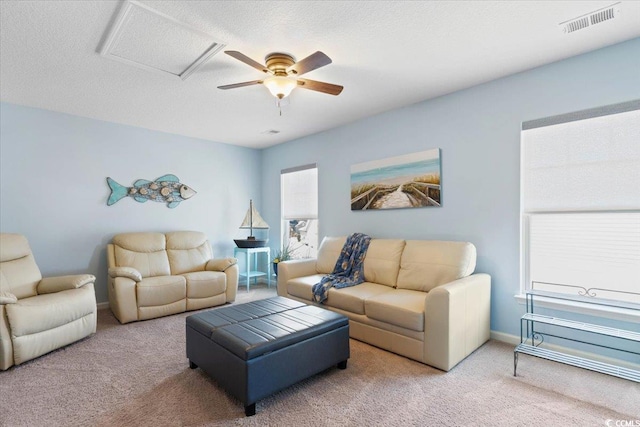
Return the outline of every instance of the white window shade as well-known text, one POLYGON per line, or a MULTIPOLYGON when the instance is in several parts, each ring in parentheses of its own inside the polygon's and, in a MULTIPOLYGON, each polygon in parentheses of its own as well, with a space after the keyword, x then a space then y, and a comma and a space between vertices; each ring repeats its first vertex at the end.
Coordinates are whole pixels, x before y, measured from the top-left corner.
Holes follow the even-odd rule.
POLYGON ((630 302, 640 303, 640 100, 627 102, 523 123, 521 138, 521 191, 522 250, 521 254, 523 289, 535 289, 630 302))
POLYGON ((317 168, 313 165, 308 167, 304 167, 297 170, 287 171, 283 171, 281 175, 282 217, 286 220, 292 220, 317 219, 318 213, 318 181, 317 168))
POLYGON ((553 291, 640 303, 640 212, 597 213, 586 212, 580 213, 538 214, 529 216, 529 262, 531 286, 536 289, 553 291))
POLYGON ((523 164, 522 176, 523 206, 524 212, 601 210, 625 210, 640 209, 640 110, 635 110, 621 113, 524 130, 522 134, 523 164))

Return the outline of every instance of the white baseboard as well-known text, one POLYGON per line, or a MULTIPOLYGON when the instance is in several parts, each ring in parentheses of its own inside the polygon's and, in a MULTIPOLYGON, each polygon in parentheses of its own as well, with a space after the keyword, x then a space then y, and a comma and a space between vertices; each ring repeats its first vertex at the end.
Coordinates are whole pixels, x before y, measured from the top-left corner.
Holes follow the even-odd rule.
POLYGON ((514 346, 520 343, 520 337, 515 335, 508 334, 501 332, 495 331, 491 330, 493 331, 490 331, 490 338, 494 340, 514 345, 514 346))
MULTIPOLYGON (((575 356, 606 363, 614 365, 621 366, 631 369, 640 370, 640 364, 635 363, 598 354, 580 350, 555 344, 544 343, 544 347, 550 350, 556 351, 575 356)), ((518 336, 496 331, 490 331, 490 337, 491 339, 513 345, 514 347, 520 343, 520 337, 518 336)))
POLYGON ((100 302, 102 303, 97 303, 97 309, 99 310, 108 309, 109 307, 109 302, 100 302))

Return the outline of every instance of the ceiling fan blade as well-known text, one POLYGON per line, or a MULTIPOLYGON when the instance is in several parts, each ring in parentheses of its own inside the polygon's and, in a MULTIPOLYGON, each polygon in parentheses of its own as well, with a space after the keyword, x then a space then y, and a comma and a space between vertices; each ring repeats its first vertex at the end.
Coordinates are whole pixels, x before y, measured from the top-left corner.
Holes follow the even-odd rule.
POLYGON ((223 89, 223 90, 236 88, 253 85, 261 84, 264 82, 261 80, 255 80, 253 81, 243 82, 239 83, 220 86, 218 86, 218 89, 223 89))
POLYGON ((265 73, 272 74, 272 73, 266 66, 259 63, 250 58, 243 54, 237 51, 225 51, 225 53, 240 61, 265 73))
POLYGON ((320 51, 318 51, 299 61, 287 68, 287 73, 292 73, 296 75, 301 75, 326 65, 330 64, 332 61, 327 55, 320 51))
POLYGON ((343 86, 317 81, 306 79, 297 79, 298 87, 325 93, 332 95, 338 95, 343 91, 343 86))

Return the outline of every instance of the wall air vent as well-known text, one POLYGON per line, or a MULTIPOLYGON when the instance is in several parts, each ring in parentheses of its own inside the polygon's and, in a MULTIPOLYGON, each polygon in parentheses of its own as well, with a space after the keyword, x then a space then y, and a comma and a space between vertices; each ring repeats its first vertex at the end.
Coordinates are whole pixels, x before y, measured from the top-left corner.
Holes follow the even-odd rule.
POLYGON ((620 2, 608 6, 597 10, 587 14, 559 24, 561 27, 564 33, 568 34, 615 18, 620 14, 620 2))

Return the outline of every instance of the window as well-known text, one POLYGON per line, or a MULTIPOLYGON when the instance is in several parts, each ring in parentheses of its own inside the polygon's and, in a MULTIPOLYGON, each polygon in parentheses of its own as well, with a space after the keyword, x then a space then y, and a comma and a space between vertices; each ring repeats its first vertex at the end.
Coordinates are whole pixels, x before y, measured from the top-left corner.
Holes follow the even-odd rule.
POLYGON ((640 100, 524 123, 521 138, 521 215, 522 245, 521 256, 523 289, 535 289, 640 303, 640 100))
POLYGON ((315 164, 281 170, 281 207, 283 226, 283 246, 288 246, 293 258, 307 258, 317 256, 318 240, 318 181, 317 168, 315 164))

